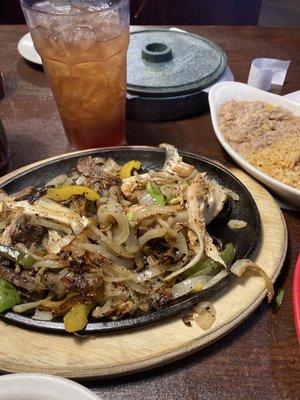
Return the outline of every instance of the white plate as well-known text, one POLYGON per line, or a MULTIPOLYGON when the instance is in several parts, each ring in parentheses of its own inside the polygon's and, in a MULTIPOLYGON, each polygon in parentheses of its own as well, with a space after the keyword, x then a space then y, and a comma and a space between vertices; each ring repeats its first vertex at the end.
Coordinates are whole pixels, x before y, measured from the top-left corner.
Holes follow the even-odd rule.
POLYGON ((78 400, 101 400, 100 398, 81 385, 70 380, 50 375, 40 374, 23 373, 21 374, 17 374, 5 375, 0 377, 0 400, 78 400))
POLYGON ((257 168, 253 166, 243 158, 240 154, 235 151, 225 139, 219 125, 219 114, 221 106, 226 102, 230 100, 250 100, 248 101, 258 100, 278 105, 290 111, 296 115, 300 116, 300 106, 298 103, 288 100, 281 96, 270 93, 264 91, 239 82, 222 82, 215 85, 211 90, 209 94, 209 103, 212 122, 215 133, 219 141, 223 147, 239 166, 267 186, 281 198, 300 209, 300 190, 287 185, 271 177, 257 168))
POLYGON ((26 33, 20 40, 18 44, 18 50, 21 56, 27 60, 36 64, 42 65, 42 61, 34 46, 31 35, 30 33, 26 33))

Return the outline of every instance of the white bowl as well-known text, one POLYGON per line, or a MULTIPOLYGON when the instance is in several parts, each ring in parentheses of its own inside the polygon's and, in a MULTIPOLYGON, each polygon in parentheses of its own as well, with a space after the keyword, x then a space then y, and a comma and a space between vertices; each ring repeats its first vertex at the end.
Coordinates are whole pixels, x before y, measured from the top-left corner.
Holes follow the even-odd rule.
POLYGON ((290 111, 295 115, 300 116, 300 106, 298 103, 288 100, 281 96, 270 93, 264 91, 239 82, 222 82, 215 85, 211 90, 209 94, 209 101, 212 123, 216 136, 223 147, 238 165, 271 189, 278 197, 293 205, 300 209, 300 190, 287 185, 271 177, 245 160, 240 154, 235 151, 225 139, 219 125, 219 114, 221 106, 226 102, 230 100, 246 100, 251 101, 258 100, 278 105, 290 111))
POLYGON ((100 398, 81 385, 73 381, 55 376, 43 374, 22 373, 18 374, 5 375, 0 377, 0 400, 78 400, 100 400, 100 398))

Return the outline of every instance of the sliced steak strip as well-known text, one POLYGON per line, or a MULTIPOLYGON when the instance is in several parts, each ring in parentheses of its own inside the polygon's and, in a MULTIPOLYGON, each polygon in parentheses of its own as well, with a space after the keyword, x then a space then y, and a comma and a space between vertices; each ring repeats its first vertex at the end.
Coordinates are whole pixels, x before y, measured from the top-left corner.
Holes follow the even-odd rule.
POLYGON ((35 297, 42 297, 45 295, 46 291, 38 287, 34 277, 30 275, 29 271, 16 272, 14 268, 14 264, 11 262, 0 257, 0 278, 4 279, 8 281, 18 288, 22 289, 31 294, 35 297))

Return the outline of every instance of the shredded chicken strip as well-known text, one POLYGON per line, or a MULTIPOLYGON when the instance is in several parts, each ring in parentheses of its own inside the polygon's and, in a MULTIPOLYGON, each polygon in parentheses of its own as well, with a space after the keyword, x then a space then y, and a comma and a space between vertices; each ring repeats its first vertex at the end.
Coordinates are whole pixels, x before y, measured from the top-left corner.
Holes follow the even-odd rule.
POLYGON ((204 253, 213 260, 221 264, 225 267, 225 263, 221 258, 216 247, 213 243, 212 239, 206 231, 205 220, 203 213, 205 205, 205 198, 207 190, 205 183, 206 173, 198 173, 189 187, 187 191, 188 226, 189 228, 188 235, 190 242, 196 256, 185 266, 169 275, 164 279, 168 281, 174 278, 190 268, 198 262, 202 257, 204 253))
POLYGON ((165 149, 166 149, 166 158, 165 163, 163 169, 163 171, 173 174, 177 174, 181 177, 187 178, 195 169, 195 167, 189 164, 184 163, 181 156, 179 156, 177 149, 173 146, 169 144, 162 144, 158 147, 165 149))

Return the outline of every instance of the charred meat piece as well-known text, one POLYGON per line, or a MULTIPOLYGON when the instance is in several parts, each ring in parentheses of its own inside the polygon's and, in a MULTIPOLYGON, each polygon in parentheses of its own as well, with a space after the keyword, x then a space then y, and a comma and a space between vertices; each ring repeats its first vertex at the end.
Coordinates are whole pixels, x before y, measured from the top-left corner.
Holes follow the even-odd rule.
POLYGON ((155 238, 148 241, 148 246, 146 245, 144 249, 145 249, 145 254, 150 255, 154 253, 158 253, 156 254, 159 255, 163 256, 170 246, 164 238, 155 238))
POLYGON ((80 293, 84 293, 93 292, 100 288, 103 282, 103 279, 99 276, 98 275, 89 273, 79 274, 77 274, 71 273, 65 276, 62 280, 66 287, 66 290, 70 292, 80 293))
POLYGON ((183 323, 188 327, 192 327, 192 323, 191 323, 193 320, 193 314, 187 314, 183 316, 182 319, 183 323))
POLYGON ((47 229, 44 227, 36 225, 30 225, 29 222, 28 218, 24 217, 26 218, 22 218, 20 222, 12 234, 11 237, 12 244, 21 243, 28 245, 34 244, 36 245, 40 245, 43 239, 47 233, 47 229))
POLYGON ((94 273, 80 271, 79 267, 76 274, 73 269, 68 268, 64 276, 59 275, 59 273, 47 272, 47 271, 42 274, 40 278, 40 283, 42 287, 48 290, 53 294, 60 298, 67 293, 76 293, 80 294, 93 293, 97 291, 102 285, 103 281, 102 277, 94 273))
POLYGON ((13 194, 9 196, 15 201, 25 200, 29 198, 36 190, 33 186, 29 186, 31 187, 27 187, 18 192, 13 194))
POLYGON ((52 312, 55 316, 59 316, 63 317, 72 307, 72 306, 80 301, 80 299, 77 295, 73 295, 60 301, 51 301, 43 302, 39 307, 40 310, 52 312))
POLYGON ((49 186, 47 187, 41 187, 37 189, 34 188, 33 192, 27 197, 28 202, 31 204, 32 204, 41 197, 45 195, 48 189, 49 188, 53 186, 49 186))
POLYGON ((73 196, 70 209, 74 210, 76 212, 81 216, 84 216, 86 212, 86 206, 87 200, 85 197, 81 196, 73 196))
POLYGON ((100 166, 96 164, 91 156, 81 158, 77 163, 76 167, 79 173, 83 174, 85 176, 90 177, 94 177, 94 178, 99 177, 101 176, 103 172, 100 166))
POLYGON ((60 298, 68 292, 77 293, 81 293, 96 292, 101 286, 104 280, 98 275, 88 271, 85 272, 78 270, 76 274, 72 269, 68 269, 63 277, 58 273, 45 271, 39 278, 39 283, 31 271, 25 270, 17 270, 14 263, 0 256, 0 277, 10 282, 18 288, 25 290, 30 297, 44 297, 48 291, 60 298))
POLYGON ((162 288, 159 292, 159 297, 152 303, 152 307, 157 310, 158 310, 166 306, 166 305, 172 298, 172 291, 170 288, 166 287, 167 288, 162 288))
POLYGON ((134 312, 137 308, 137 306, 131 300, 127 300, 116 307, 113 312, 110 313, 109 316, 112 320, 115 320, 120 318, 126 315, 134 312))
POLYGON ((118 185, 120 181, 118 177, 116 177, 115 173, 109 173, 109 171, 104 171, 102 166, 96 164, 91 156, 83 158, 78 161, 76 167, 77 171, 90 180, 90 186, 95 186, 101 188, 108 188, 114 185, 118 185))
POLYGON ((34 276, 31 275, 29 271, 17 272, 13 263, 1 257, 0 258, 0 278, 4 279, 8 281, 18 288, 25 290, 28 295, 32 295, 32 297, 43 297, 46 293, 45 289, 38 287, 34 276))

